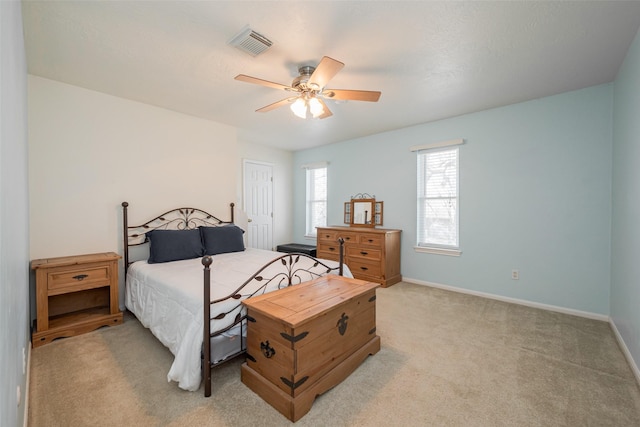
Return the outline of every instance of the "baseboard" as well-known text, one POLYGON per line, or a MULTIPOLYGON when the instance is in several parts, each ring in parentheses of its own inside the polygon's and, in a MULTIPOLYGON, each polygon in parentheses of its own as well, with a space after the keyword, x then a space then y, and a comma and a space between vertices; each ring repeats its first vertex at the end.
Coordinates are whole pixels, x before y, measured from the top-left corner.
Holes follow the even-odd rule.
POLYGON ((640 371, 623 338, 619 332, 615 323, 611 318, 609 322, 611 328, 613 331, 619 346, 625 357, 636 379, 638 386, 640 386, 640 371))
POLYGON ((32 347, 31 342, 29 342, 27 355, 26 368, 26 381, 24 393, 23 426, 24 427, 28 427, 28 411, 29 407, 30 375, 31 359, 31 355, 32 347))
POLYGON ((610 320, 609 316, 596 313, 587 312, 568 308, 534 302, 487 293, 446 285, 409 278, 403 276, 403 281, 406 282, 455 292, 462 293, 495 300, 546 310, 597 320, 608 322, 610 320))

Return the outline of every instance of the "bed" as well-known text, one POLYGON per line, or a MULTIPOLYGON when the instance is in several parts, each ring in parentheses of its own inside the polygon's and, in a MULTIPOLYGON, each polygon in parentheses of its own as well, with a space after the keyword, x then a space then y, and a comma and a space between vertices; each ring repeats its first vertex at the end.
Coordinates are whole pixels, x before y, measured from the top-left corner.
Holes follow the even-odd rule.
POLYGON ((170 210, 140 225, 128 226, 128 203, 123 201, 123 244, 125 271, 125 307, 168 348, 175 357, 167 376, 168 381, 175 381, 181 389, 197 391, 204 379, 204 396, 211 396, 211 368, 246 352, 246 310, 242 304, 243 300, 288 286, 297 284, 328 274, 336 274, 353 277, 347 266, 342 263, 342 241, 340 245, 340 262, 321 260, 302 253, 281 253, 246 247, 243 228, 234 222, 234 203, 230 204, 230 221, 225 221, 198 208, 179 208, 170 210))

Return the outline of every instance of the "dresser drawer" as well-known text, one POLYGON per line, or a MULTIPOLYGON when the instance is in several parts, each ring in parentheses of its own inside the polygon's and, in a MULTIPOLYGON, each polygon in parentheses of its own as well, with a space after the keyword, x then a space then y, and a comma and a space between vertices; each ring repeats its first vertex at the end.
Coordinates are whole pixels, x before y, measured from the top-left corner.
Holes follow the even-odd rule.
POLYGON ((371 261, 359 258, 349 258, 348 264, 351 271, 354 275, 357 278, 365 276, 369 278, 381 278, 382 272, 380 262, 371 261))
POLYGON ((50 271, 47 276, 47 287, 50 294, 55 294, 56 292, 64 289, 66 291, 75 289, 80 290, 89 289, 102 286, 109 286, 110 282, 110 270, 109 265, 102 264, 91 267, 87 266, 74 266, 67 268, 61 268, 50 271))
POLYGON ((363 233, 358 235, 358 239, 357 240, 359 245, 370 246, 374 246, 380 248, 383 246, 384 239, 384 235, 376 234, 363 233))
POLYGON ((318 229, 317 233, 318 249, 321 242, 325 242, 333 244, 337 244, 338 242, 338 232, 334 230, 318 229))
POLYGON ((346 231, 341 231, 337 233, 337 238, 343 238, 345 246, 353 245, 357 244, 357 234, 352 232, 346 231))
POLYGON ((335 261, 339 261, 339 246, 335 245, 329 245, 320 243, 317 248, 317 258, 331 260, 335 261))
POLYGON ((382 251, 379 249, 364 247, 359 247, 355 246, 353 247, 348 247, 346 250, 346 254, 349 259, 355 258, 359 258, 366 259, 374 261, 380 261, 382 258, 382 251))

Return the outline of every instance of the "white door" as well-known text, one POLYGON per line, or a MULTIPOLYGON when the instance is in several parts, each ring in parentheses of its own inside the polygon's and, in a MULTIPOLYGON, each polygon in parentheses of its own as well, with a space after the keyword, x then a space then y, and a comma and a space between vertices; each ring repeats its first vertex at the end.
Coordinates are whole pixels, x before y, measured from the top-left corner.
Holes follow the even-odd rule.
POLYGON ((244 207, 249 220, 247 233, 248 235, 248 246, 253 248, 273 250, 273 167, 269 164, 245 160, 243 164, 244 174, 244 207))

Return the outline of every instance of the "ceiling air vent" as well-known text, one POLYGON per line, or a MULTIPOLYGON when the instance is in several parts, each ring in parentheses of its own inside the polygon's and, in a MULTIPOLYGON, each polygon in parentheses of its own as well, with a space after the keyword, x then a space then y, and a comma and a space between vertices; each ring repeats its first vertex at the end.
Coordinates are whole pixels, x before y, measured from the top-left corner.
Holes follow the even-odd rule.
POLYGON ((262 35, 254 31, 247 27, 232 39, 229 44, 255 57, 266 50, 272 45, 271 41, 262 35))

